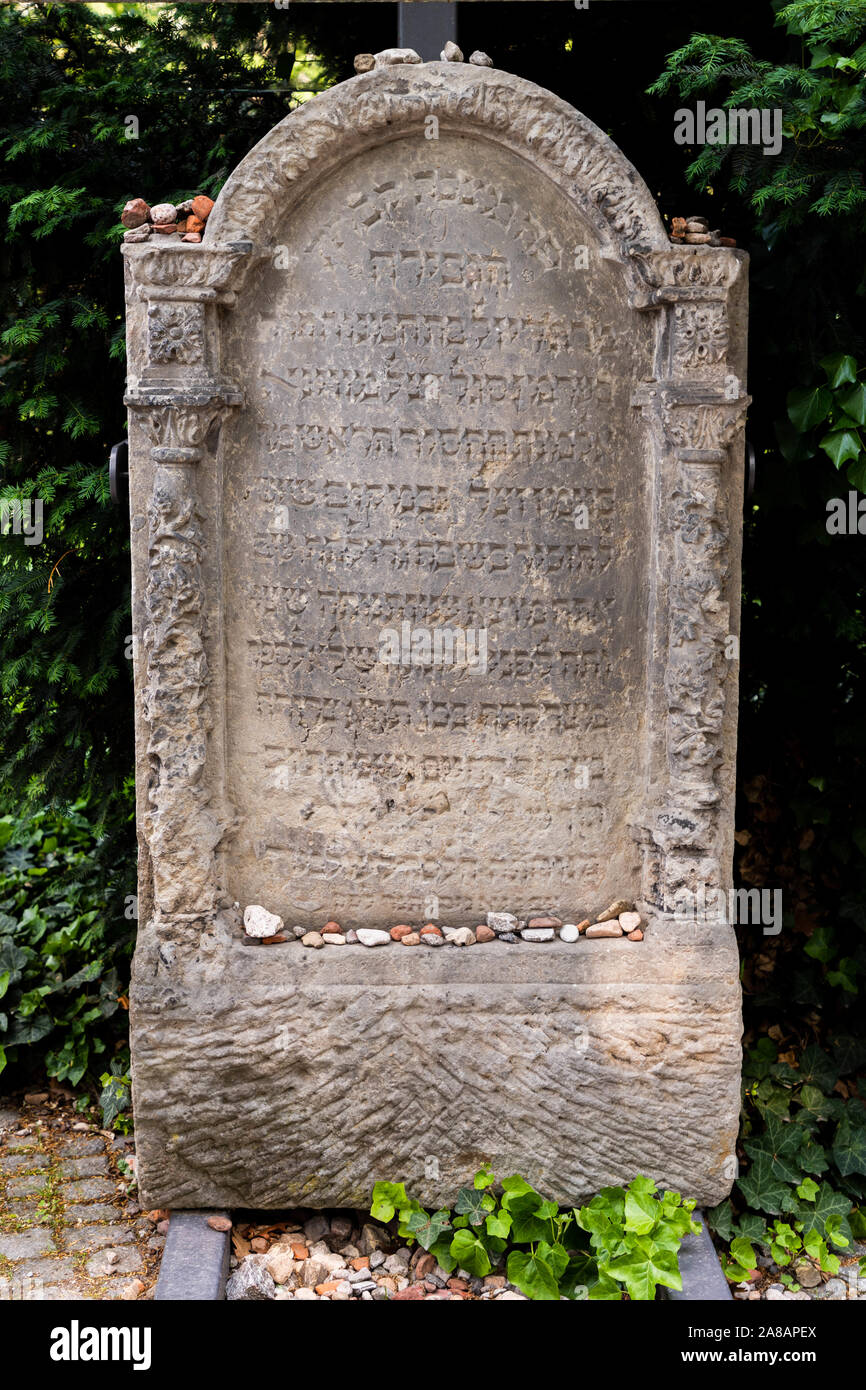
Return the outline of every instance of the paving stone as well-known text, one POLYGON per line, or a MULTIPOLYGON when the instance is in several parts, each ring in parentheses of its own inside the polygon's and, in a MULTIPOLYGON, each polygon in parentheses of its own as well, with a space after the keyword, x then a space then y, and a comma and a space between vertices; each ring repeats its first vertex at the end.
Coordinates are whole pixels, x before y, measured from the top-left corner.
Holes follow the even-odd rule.
POLYGON ((7 1185, 6 1193, 8 1198, 22 1197, 40 1194, 46 1186, 47 1175, 34 1175, 10 1180, 7 1185))
POLYGON ((86 1266, 87 1275, 96 1278, 119 1274, 130 1274, 139 1272, 144 1266, 144 1262, 138 1250, 122 1249, 112 1247, 99 1251, 88 1260, 86 1266))
POLYGON ((59 1255, 52 1258, 46 1257, 24 1260, 15 1269, 16 1276, 23 1277, 30 1276, 42 1280, 44 1284, 53 1283, 59 1283, 75 1279, 77 1275, 77 1268, 72 1256, 59 1255))
POLYGON ((86 1155, 104 1155, 105 1149, 105 1142, 99 1137, 94 1138, 82 1136, 78 1138, 72 1138, 65 1141, 57 1149, 58 1156, 62 1158, 71 1158, 82 1157, 86 1155))
POLYGON ((35 1169, 43 1172, 47 1171, 41 1154, 7 1154, 0 1158, 0 1173, 12 1174, 35 1169))
POLYGON ((70 1282, 59 1283, 43 1283, 41 1294, 37 1296, 44 1301, 70 1301, 81 1302, 87 1295, 82 1283, 70 1282))
POLYGON ((78 1221, 95 1222, 116 1221, 118 1213, 117 1207, 108 1201, 103 1203, 75 1203, 67 1204, 64 1209, 64 1216, 67 1221, 78 1221))
POLYGON ((19 1123, 19 1112, 15 1109, 4 1106, 0 1106, 0 1133, 16 1129, 19 1123))
POLYGON ((132 1230, 126 1227, 110 1225, 89 1225, 81 1227, 66 1227, 63 1233, 63 1241, 66 1250, 90 1252, 106 1247, 132 1243, 134 1239, 132 1230))
POLYGON ((72 1159, 63 1159, 59 1165, 62 1180, 99 1176, 108 1174, 110 1170, 107 1158, 103 1155, 92 1154, 72 1159))
POLYGON ((53 1240, 47 1231, 37 1228, 15 1234, 0 1234, 0 1255, 11 1261, 19 1261, 53 1253, 56 1248, 53 1240))
POLYGON ((64 1185, 63 1194, 65 1200, 80 1201, 87 1201, 102 1197, 115 1196, 116 1188, 114 1183, 106 1179, 97 1177, 87 1179, 70 1181, 64 1185))
POLYGON ((52 1220, 51 1215, 48 1211, 40 1209, 40 1200, 35 1197, 16 1199, 6 1205, 5 1212, 19 1220, 27 1223, 43 1224, 52 1220))

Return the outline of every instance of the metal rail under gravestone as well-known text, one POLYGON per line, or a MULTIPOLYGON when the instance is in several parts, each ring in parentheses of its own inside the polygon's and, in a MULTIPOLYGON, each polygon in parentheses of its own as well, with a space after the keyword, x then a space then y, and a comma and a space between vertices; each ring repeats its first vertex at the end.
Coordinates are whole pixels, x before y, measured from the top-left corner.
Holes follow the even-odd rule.
POLYGON ((446 1202, 482 1162, 526 1177, 562 1201, 575 1201, 641 1171, 712 1206, 731 1189, 739 1105, 738 955, 731 927, 672 918, 677 894, 731 886, 737 686, 725 645, 738 627, 746 322, 746 256, 728 248, 671 245, 648 189, 609 137, 558 97, 508 73, 465 63, 381 66, 328 90, 281 121, 239 165, 221 193, 200 246, 161 236, 126 248, 134 633, 140 926, 133 973, 131 1027, 140 1185, 148 1207, 364 1206, 375 1178, 399 1178, 428 1205, 446 1202), (247 946, 236 904, 263 903, 292 926, 421 924, 433 898, 445 924, 473 926, 486 910, 548 908, 575 922, 619 896, 634 899, 648 920, 646 938, 451 948, 247 946), (490 669, 388 665, 375 658, 382 631, 404 623, 490 629, 490 669))

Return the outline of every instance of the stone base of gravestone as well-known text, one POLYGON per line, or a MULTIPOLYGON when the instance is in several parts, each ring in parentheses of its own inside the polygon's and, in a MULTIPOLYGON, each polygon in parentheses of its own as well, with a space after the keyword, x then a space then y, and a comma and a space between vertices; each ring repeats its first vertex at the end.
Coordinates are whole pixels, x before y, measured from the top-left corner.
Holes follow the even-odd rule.
POLYGON ((344 948, 315 951, 293 945, 271 948, 214 942, 177 976, 146 952, 136 958, 136 1127, 145 1206, 282 1208, 293 1205, 365 1207, 378 1179, 398 1180, 429 1207, 448 1202, 479 1166, 489 1162, 500 1176, 517 1171, 559 1202, 572 1203, 643 1173, 712 1206, 729 1192, 737 1128, 740 1055, 736 946, 729 928, 718 928, 698 941, 692 929, 660 922, 642 944, 619 939, 509 946, 496 942, 465 949, 344 948))

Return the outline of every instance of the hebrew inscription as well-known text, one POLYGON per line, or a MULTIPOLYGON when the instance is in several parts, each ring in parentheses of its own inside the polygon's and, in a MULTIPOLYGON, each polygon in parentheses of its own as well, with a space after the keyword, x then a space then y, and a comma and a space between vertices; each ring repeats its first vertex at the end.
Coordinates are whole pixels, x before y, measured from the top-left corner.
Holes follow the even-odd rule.
POLYGON ((444 919, 472 925, 493 901, 581 905, 639 885, 640 859, 626 827, 640 781, 647 628, 648 472, 631 398, 635 383, 650 375, 651 324, 631 309, 623 271, 597 254, 592 231, 549 180, 506 150, 480 141, 445 135, 432 143, 418 136, 368 151, 322 182, 278 233, 279 246, 232 317, 229 354, 240 365, 248 408, 231 426, 225 481, 228 792, 241 824, 227 843, 226 879, 233 894, 299 920, 322 910, 358 925, 391 921, 434 898, 444 919))

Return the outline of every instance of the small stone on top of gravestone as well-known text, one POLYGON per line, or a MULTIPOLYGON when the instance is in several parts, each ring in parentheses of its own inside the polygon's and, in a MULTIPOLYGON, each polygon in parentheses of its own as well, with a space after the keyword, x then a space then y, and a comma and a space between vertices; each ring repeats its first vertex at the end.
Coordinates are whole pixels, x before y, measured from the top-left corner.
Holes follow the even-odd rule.
POLYGON ((492 59, 484 52, 480 50, 474 50, 469 59, 470 64, 477 66, 492 67, 493 65, 492 59))
POLYGON ((272 936, 282 931, 284 923, 282 918, 257 904, 251 904, 245 909, 243 920, 246 933, 250 936, 259 938, 272 936))
POLYGON ((620 913, 626 912, 630 912, 634 910, 634 904, 630 901, 622 899, 617 899, 607 909, 599 913, 596 918, 596 923, 603 923, 619 917, 620 913))
POLYGON ((122 225, 129 229, 135 229, 147 223, 150 213, 150 208, 143 198, 135 198, 126 203, 121 216, 122 225))
POLYGON ((446 941, 452 944, 463 947, 474 945, 476 941, 475 935, 470 928, 461 928, 445 932, 445 937, 446 941))
POLYGON ((153 206, 150 211, 151 220, 154 225, 161 224, 175 224, 177 221, 177 209, 175 205, 170 203, 161 203, 153 206))
POLYGON ((464 62, 463 52, 455 42, 448 40, 440 54, 440 60, 448 62, 464 62))
POLYGON ((570 923, 565 923, 560 930, 559 935, 560 940, 569 943, 574 943, 579 939, 580 933, 576 924, 570 923))
POLYGON ((152 229, 149 223, 144 223, 136 228, 126 231, 123 238, 124 242, 136 243, 145 241, 150 238, 152 229))
POLYGON ((372 70, 375 66, 375 58, 373 54, 367 53, 356 55, 354 59, 354 66, 356 73, 364 73, 372 70))
POLYGON ((374 55, 375 68, 406 64, 419 64, 423 61, 420 56, 414 49, 393 47, 380 51, 374 55))
POLYGON ((518 919, 515 915, 505 912, 487 912, 487 924, 496 934, 513 932, 518 927, 518 919))
POLYGON ((618 919, 620 926, 626 934, 630 933, 642 927, 643 923, 643 919, 638 911, 627 911, 619 914, 618 919))
POLYGON ((587 938, 620 937, 624 934, 618 921, 614 920, 608 920, 610 921, 598 922, 587 927, 585 934, 587 938))
POLYGON ((528 928, 521 931, 520 935, 523 940, 531 942, 544 942, 553 940, 555 936, 555 930, 551 927, 546 928, 528 928))
POLYGON ((365 947, 377 947, 391 944, 392 939, 389 932, 373 929, 365 929, 363 928, 358 930, 358 938, 365 947))

